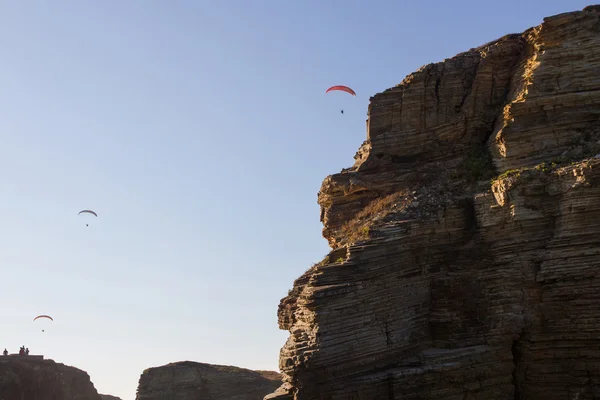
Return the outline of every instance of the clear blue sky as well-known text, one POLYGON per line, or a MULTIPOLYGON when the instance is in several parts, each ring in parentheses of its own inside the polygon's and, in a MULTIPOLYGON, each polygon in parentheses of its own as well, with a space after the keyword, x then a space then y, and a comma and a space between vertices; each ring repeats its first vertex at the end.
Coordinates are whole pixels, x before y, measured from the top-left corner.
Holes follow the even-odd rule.
POLYGON ((591 2, 574 0, 478 1, 449 2, 280 0, 234 1, 4 1, 0 2, 0 187, 0 266, 2 273, 0 346, 14 352, 22 345, 56 360, 88 371, 98 391, 133 400, 140 374, 145 368, 185 360, 277 370, 279 350, 288 336, 277 328, 277 305, 297 277, 329 251, 321 232, 316 194, 324 177, 352 165, 354 154, 364 139, 368 97, 400 82, 409 73, 429 62, 436 62, 509 33, 515 33, 540 23, 544 16, 580 9, 591 2), (31 318, 43 312, 56 317, 43 334, 31 318), (343 93, 323 94, 333 84, 347 84, 357 91, 356 99, 343 93), (90 221, 76 213, 85 207, 97 210, 99 217, 90 221))

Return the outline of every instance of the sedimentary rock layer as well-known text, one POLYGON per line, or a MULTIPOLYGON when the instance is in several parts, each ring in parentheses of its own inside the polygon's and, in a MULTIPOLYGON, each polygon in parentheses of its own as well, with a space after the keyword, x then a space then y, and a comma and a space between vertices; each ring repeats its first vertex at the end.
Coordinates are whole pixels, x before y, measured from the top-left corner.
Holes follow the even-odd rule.
POLYGON ((525 399, 532 400, 600 398, 600 157, 600 53, 600 6, 590 6, 583 10, 546 18, 542 24, 521 34, 512 34, 439 63, 425 66, 396 86, 370 98, 367 139, 355 156, 355 166, 325 179, 318 197, 324 236, 333 248, 329 256, 303 273, 279 305, 279 326, 291 333, 279 356, 284 385, 264 399, 525 399))

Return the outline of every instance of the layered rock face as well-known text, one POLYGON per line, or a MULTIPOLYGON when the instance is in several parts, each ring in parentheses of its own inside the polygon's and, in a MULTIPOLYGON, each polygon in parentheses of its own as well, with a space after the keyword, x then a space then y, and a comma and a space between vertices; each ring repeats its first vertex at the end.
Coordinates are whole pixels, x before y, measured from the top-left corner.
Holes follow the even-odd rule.
POLYGON ((245 400, 260 400, 267 394, 275 390, 281 383, 281 377, 278 373, 270 371, 256 371, 230 366, 215 365, 185 361, 145 370, 140 377, 136 400, 143 400, 245 400))
POLYGON ((371 97, 366 142, 359 148, 353 167, 325 179, 318 197, 324 236, 333 248, 330 254, 303 274, 279 305, 279 326, 291 333, 279 356, 284 385, 264 399, 330 400, 345 399, 506 399, 551 400, 600 398, 600 155, 600 27, 600 5, 554 16, 521 34, 512 34, 439 63, 424 66, 397 86, 371 97))
POLYGON ((76 368, 57 363, 51 360, 4 357, 0 357, 0 400, 102 400, 86 372, 76 368))

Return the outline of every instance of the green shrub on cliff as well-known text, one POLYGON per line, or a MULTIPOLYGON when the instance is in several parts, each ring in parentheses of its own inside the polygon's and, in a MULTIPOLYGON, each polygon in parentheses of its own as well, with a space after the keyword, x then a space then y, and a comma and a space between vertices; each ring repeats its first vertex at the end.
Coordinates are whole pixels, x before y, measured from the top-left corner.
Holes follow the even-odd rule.
POLYGON ((486 146, 482 145, 472 149, 469 151, 464 159, 459 165, 457 169, 457 176, 465 179, 470 182, 474 182, 489 179, 497 175, 497 173, 493 164, 492 157, 486 146))

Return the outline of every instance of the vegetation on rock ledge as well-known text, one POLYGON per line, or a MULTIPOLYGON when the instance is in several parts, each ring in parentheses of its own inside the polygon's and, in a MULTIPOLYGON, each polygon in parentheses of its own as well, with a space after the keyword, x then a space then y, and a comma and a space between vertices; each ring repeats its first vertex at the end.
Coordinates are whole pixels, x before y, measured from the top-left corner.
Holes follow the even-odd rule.
POLYGON ((408 199, 408 191, 400 191, 376 199, 372 201, 365 207, 352 219, 343 225, 340 229, 340 234, 346 239, 347 243, 354 243, 361 240, 365 240, 369 238, 371 233, 371 226, 375 221, 384 217, 391 212, 395 212, 406 208, 411 203, 408 199))
POLYGON ((489 179, 496 175, 497 175, 490 152, 486 147, 482 145, 475 148, 468 152, 466 156, 457 169, 455 177, 460 178, 460 177, 464 178, 469 182, 475 182, 489 179))

